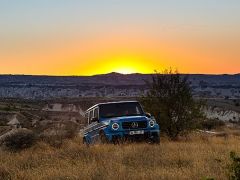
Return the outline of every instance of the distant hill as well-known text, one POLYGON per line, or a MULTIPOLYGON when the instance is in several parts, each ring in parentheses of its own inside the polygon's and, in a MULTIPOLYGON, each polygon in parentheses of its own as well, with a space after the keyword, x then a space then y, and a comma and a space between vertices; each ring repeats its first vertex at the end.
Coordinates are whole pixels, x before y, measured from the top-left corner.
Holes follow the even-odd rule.
MULTIPOLYGON (((68 97, 72 98, 77 97, 103 97, 107 96, 111 97, 120 96, 138 96, 146 91, 146 81, 151 81, 153 74, 123 74, 112 72, 114 73, 90 76, 45 76, 23 75, 0 75, 0 97, 5 98, 16 98, 39 99, 44 99, 64 97, 68 97)), ((193 74, 182 74, 182 76, 188 76, 195 96, 228 98, 229 97, 236 98, 240 98, 240 74, 230 75, 225 74, 221 75, 193 74)))
MULTIPOLYGON (((152 74, 142 74, 138 73, 134 74, 123 74, 112 72, 113 73, 99 75, 87 76, 45 76, 23 75, 0 75, 0 85, 9 85, 11 84, 18 85, 28 84, 35 85, 45 84, 52 85, 50 84, 69 85, 96 84, 117 85, 140 85, 145 84, 145 80, 151 80, 152 74)), ((225 74, 223 75, 217 75, 197 74, 187 74, 190 81, 200 81, 213 82, 227 85, 236 84, 240 84, 240 74, 230 75, 225 74)))

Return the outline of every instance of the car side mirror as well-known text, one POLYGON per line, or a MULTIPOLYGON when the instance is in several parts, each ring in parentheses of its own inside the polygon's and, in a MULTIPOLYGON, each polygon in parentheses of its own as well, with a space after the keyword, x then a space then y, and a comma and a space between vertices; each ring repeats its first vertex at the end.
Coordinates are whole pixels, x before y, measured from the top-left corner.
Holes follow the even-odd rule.
POLYGON ((98 122, 99 119, 97 117, 93 117, 91 120, 91 122, 98 122))
POLYGON ((153 116, 149 113, 145 113, 148 118, 151 118, 153 116))

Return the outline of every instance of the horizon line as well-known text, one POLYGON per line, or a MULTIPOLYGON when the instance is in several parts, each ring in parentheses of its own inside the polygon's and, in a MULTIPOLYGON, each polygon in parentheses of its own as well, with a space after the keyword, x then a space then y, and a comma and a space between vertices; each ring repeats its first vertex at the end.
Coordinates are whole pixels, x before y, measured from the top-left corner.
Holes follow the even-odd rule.
MULTIPOLYGON (((88 77, 104 75, 114 74, 125 75, 132 75, 136 74, 145 75, 152 75, 156 73, 138 73, 140 72, 132 73, 128 73, 128 74, 116 72, 110 72, 108 73, 99 74, 85 75, 56 75, 52 74, 54 75, 46 74, 10 74, 12 73, 6 74, 0 74, 0 76, 37 76, 54 77, 88 77)), ((240 75, 240 71, 239 73, 180 73, 178 74, 185 75, 240 75)))

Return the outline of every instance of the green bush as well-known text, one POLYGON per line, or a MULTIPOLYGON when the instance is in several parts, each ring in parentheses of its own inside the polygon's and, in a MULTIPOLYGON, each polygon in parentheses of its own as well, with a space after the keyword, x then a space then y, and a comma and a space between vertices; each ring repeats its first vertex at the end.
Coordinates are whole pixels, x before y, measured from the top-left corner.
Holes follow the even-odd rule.
POLYGON ((235 154, 237 153, 233 152, 230 152, 230 157, 232 162, 230 166, 229 167, 229 179, 232 180, 240 180, 240 157, 235 154))
POLYGON ((144 96, 139 99, 145 110, 153 115, 156 119, 161 128, 161 132, 165 133, 167 136, 173 140, 177 139, 179 135, 185 134, 189 132, 194 129, 196 129, 199 122, 203 117, 202 106, 204 102, 194 100, 192 90, 188 76, 182 75, 175 71, 175 72, 170 69, 168 69, 161 73, 156 72, 156 74, 152 76, 152 80, 145 83, 149 90, 144 96))
POLYGON ((0 145, 1 145, 6 149, 12 151, 18 151, 27 148, 31 147, 35 142, 36 140, 34 133, 30 130, 26 129, 14 129, 7 133, 2 136, 1 135, 0 141, 0 145))

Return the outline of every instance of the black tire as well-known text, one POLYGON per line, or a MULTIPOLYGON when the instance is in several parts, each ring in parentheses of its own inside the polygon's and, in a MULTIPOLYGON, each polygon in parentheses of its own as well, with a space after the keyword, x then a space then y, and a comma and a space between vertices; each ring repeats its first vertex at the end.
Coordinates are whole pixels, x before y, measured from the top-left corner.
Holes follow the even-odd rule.
POLYGON ((115 145, 119 145, 124 143, 124 139, 119 137, 113 137, 112 139, 112 143, 115 145))
POLYGON ((147 141, 151 144, 160 144, 160 137, 158 135, 154 135, 156 136, 151 137, 149 141, 147 141))
POLYGON ((89 143, 87 141, 85 137, 83 137, 83 145, 87 146, 88 147, 89 147, 89 143))
POLYGON ((154 144, 160 144, 160 137, 158 136, 154 136, 153 141, 154 144))
POLYGON ((87 144, 86 138, 84 136, 83 138, 83 142, 82 140, 83 144, 87 144))
POLYGON ((100 131, 99 136, 100 142, 101 144, 105 144, 109 143, 108 139, 103 131, 100 131))

